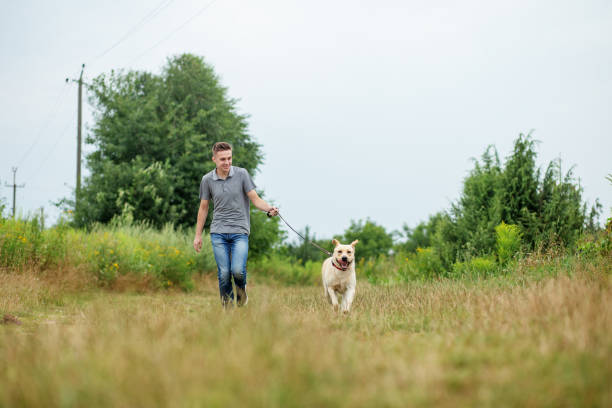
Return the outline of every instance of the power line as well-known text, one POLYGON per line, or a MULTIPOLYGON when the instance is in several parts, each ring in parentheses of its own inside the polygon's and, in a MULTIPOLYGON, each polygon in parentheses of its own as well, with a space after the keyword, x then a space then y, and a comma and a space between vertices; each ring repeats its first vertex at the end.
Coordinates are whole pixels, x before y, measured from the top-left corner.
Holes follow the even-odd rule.
POLYGON ((19 161, 18 160, 17 166, 20 166, 32 150, 40 140, 43 134, 43 131, 48 127, 52 120, 56 115, 62 105, 63 100, 67 88, 64 83, 61 89, 59 94, 55 101, 55 109, 53 109, 45 122, 43 122, 43 126, 39 129, 34 141, 26 151, 19 161))
POLYGON ((213 0, 201 9, 199 10, 193 15, 165 37, 161 40, 149 48, 139 55, 128 64, 130 65, 137 61, 143 56, 170 38, 170 37, 183 28, 193 20, 200 15, 213 4, 217 1, 213 0))
POLYGON ((46 162, 52 155, 59 142, 66 133, 68 129, 72 122, 73 118, 71 116, 67 121, 62 131, 58 135, 55 140, 53 144, 35 171, 31 173, 29 179, 33 179, 39 172, 45 164, 46 162))
POLYGON ((119 45, 126 40, 135 33, 147 23, 151 20, 171 4, 175 0, 163 0, 152 10, 146 15, 137 23, 124 34, 121 38, 108 48, 100 54, 93 59, 88 65, 90 65, 97 61, 119 45))
MULTIPOLYGON (((143 26, 171 4, 175 0, 164 0, 159 3, 153 9, 131 28, 116 42, 99 55, 94 58, 93 62, 98 60, 115 48, 136 32, 143 26)), ((213 0, 206 5, 191 16, 166 36, 138 56, 133 62, 137 60, 167 40, 183 28, 200 15, 217 1, 213 0)), ((32 173, 32 177, 36 176, 42 168, 57 146, 59 142, 66 132, 70 122, 67 122, 63 130, 59 133, 47 155, 41 162, 36 170, 32 173)), ((42 134, 43 127, 35 142, 28 150, 20 162, 21 163, 30 152, 34 146, 39 140, 42 134)), ((172 143, 177 145, 182 141, 180 139, 172 143)), ((65 93, 66 87, 63 86, 61 96, 65 93)), ((57 109, 59 109, 59 103, 57 109)))

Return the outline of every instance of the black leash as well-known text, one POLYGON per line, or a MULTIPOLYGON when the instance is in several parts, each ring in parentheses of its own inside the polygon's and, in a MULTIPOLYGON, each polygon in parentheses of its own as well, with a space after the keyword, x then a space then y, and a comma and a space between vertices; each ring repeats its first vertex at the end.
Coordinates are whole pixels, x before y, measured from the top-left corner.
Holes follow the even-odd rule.
MULTIPOLYGON (((312 241, 308 241, 297 231, 282 217, 280 213, 276 214, 279 216, 284 223, 304 241, 309 243, 324 253, 329 256, 332 256, 332 253, 326 250, 312 241)), ((267 213, 268 217, 272 217, 271 216, 268 211, 267 213)))

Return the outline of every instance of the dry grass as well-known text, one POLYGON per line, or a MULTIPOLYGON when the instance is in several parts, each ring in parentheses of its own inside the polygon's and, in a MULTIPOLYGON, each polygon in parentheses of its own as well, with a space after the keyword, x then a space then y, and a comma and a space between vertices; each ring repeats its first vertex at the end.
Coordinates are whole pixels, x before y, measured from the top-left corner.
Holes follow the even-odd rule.
POLYGON ((195 293, 168 292, 118 293, 97 289, 75 270, 71 279, 41 277, 31 273, 14 274, 0 273, 0 311, 17 315, 23 325, 0 325, 0 406, 218 406, 239 405, 264 407, 457 406, 491 406, 544 407, 609 406, 612 402, 612 282, 609 274, 584 265, 575 267, 574 276, 516 282, 497 280, 475 282, 439 281, 390 287, 359 284, 353 312, 347 319, 332 313, 319 287, 275 287, 250 280, 248 307, 224 312, 220 309, 215 279, 199 279, 195 293))

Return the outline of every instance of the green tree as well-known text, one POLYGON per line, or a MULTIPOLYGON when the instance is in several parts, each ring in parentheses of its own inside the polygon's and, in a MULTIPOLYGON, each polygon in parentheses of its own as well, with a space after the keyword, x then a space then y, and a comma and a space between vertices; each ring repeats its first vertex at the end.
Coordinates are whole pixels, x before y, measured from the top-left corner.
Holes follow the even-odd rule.
POLYGON ((198 186, 203 175, 214 168, 210 150, 213 143, 222 140, 231 143, 234 148, 234 165, 244 167, 253 175, 262 160, 260 147, 247 132, 246 116, 237 113, 235 100, 228 97, 226 88, 222 87, 212 67, 205 63, 201 57, 185 54, 169 59, 160 75, 134 71, 103 74, 94 79, 89 89, 95 122, 86 141, 96 149, 86 157, 90 175, 84 182, 75 215, 75 223, 81 227, 96 222, 106 223, 127 208, 131 209, 134 220, 145 220, 155 225, 169 223, 191 228, 196 220, 198 205, 198 186))
POLYGON ((249 237, 249 257, 257 258, 269 253, 274 247, 278 246, 285 237, 285 232, 280 229, 279 218, 277 217, 269 217, 263 212, 251 205, 250 210, 251 233, 249 237))
POLYGON ((332 246, 331 239, 317 239, 315 234, 311 234, 309 226, 306 226, 304 230, 299 232, 305 239, 300 239, 295 243, 287 243, 281 248, 280 253, 302 261, 304 263, 308 261, 321 261, 327 257, 321 250, 315 247, 312 243, 330 251, 333 249, 332 246))
POLYGON ((591 228, 595 225, 601 206, 596 202, 589 212, 586 204, 582 200, 582 188, 573 175, 572 168, 563 176, 560 160, 551 162, 547 167, 543 177, 536 163, 535 142, 530 135, 520 134, 514 144, 513 152, 502 166, 494 147, 487 148, 480 161, 475 161, 474 168, 464 181, 461 197, 436 224, 434 233, 429 235, 433 247, 447 269, 455 263, 495 253, 496 243, 495 227, 502 223, 516 225, 522 233, 521 243, 532 249, 540 245, 546 246, 552 242, 568 246, 575 242, 583 230, 591 228))
POLYGON ((503 182, 503 175, 499 158, 495 147, 489 146, 482 157, 482 164, 474 159, 474 168, 464 181, 462 194, 458 202, 452 205, 450 212, 452 225, 455 229, 454 234, 459 240, 456 250, 466 256, 480 256, 488 253, 495 244, 495 228, 502 219, 502 207, 499 193, 503 182))
POLYGON ((174 191, 172 173, 168 162, 154 162, 148 166, 140 156, 128 162, 115 164, 110 162, 103 162, 99 171, 92 174, 89 179, 89 186, 96 185, 99 189, 93 198, 79 203, 79 211, 75 212, 75 219, 79 225, 84 225, 88 222, 95 221, 107 222, 111 220, 116 216, 129 215, 131 219, 145 221, 154 227, 161 228, 164 224, 173 222, 177 216, 177 208, 173 201, 174 191))
POLYGON ((439 216, 435 226, 435 230, 430 233, 430 241, 445 268, 449 270, 456 261, 462 261, 475 256, 481 256, 491 252, 495 244, 495 226, 501 221, 501 203, 499 194, 502 182, 502 168, 497 151, 493 146, 489 146, 483 154, 480 161, 474 159, 474 167, 464 181, 461 195, 457 202, 452 204, 448 212, 439 216))
POLYGON ((420 222, 415 228, 411 228, 406 224, 403 225, 403 233, 401 234, 405 239, 405 241, 397 244, 395 250, 415 253, 418 247, 423 248, 429 247, 432 245, 433 237, 436 231, 438 225, 444 216, 443 212, 439 212, 432 216, 430 216, 427 222, 420 222))
POLYGON ((393 245, 393 235, 386 232, 385 228, 376 224, 368 218, 366 221, 360 220, 356 222, 352 220, 350 226, 347 228, 342 236, 335 237, 344 244, 348 244, 357 239, 359 242, 355 251, 358 258, 363 258, 367 259, 376 257, 382 254, 387 254, 393 245))
POLYGON ((514 145, 513 153, 507 158, 502 176, 502 184, 500 192, 500 199, 503 204, 501 208, 501 219, 508 224, 516 224, 521 226, 526 242, 535 243, 540 233, 540 221, 537 217, 541 211, 543 203, 549 197, 541 197, 539 193, 540 179, 540 171, 536 164, 537 154, 535 150, 536 141, 532 139, 531 134, 526 135, 520 134, 514 145))
POLYGON ((538 221, 538 234, 534 241, 538 242, 559 241, 564 244, 570 244, 576 242, 583 229, 594 229, 601 206, 597 201, 587 216, 587 206, 582 201, 582 187, 573 179, 573 167, 563 176, 561 169, 561 161, 557 160, 550 163, 543 178, 540 189, 538 221))

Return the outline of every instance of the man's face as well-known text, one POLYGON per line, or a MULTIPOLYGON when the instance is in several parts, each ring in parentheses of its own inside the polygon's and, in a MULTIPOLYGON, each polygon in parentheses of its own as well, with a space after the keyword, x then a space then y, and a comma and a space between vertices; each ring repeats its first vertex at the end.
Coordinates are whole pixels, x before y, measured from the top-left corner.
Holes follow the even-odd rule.
POLYGON ((225 151, 220 151, 213 155, 212 159, 215 163, 217 168, 221 170, 224 173, 228 173, 232 164, 232 150, 223 150, 225 151))

